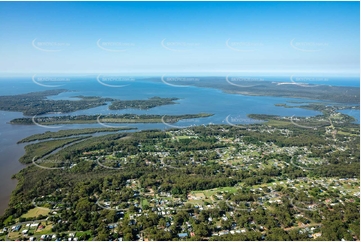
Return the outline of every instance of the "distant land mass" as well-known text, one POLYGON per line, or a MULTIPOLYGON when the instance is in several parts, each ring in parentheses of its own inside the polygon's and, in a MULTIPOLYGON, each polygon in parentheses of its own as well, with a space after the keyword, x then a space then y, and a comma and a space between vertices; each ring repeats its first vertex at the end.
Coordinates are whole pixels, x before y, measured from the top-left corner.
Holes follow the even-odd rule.
MULTIPOLYGON (((303 98, 317 100, 338 102, 339 103, 359 103, 360 97, 360 88, 358 87, 335 86, 325 85, 319 85, 303 83, 289 82, 278 82, 251 80, 246 79, 239 81, 239 78, 226 77, 190 77, 188 78, 183 78, 179 81, 175 78, 168 81, 162 78, 162 82, 169 85, 186 86, 193 86, 211 88, 216 88, 228 93, 256 96, 269 96, 293 98, 303 98)), ((153 80, 159 82, 159 79, 152 79, 153 80)))
POLYGON ((145 100, 122 100, 110 98, 105 98, 90 96, 75 96, 81 100, 55 100, 47 99, 47 97, 57 95, 63 92, 67 92, 70 90, 62 89, 57 89, 55 90, 51 90, 7 96, 0 96, 0 110, 7 111, 12 111, 23 112, 23 114, 28 116, 39 115, 50 113, 66 113, 93 108, 98 106, 107 105, 107 102, 112 102, 109 108, 112 110, 129 109, 127 108, 140 109, 148 109, 164 105, 175 104, 177 103, 173 102, 179 98, 167 98, 155 97, 145 100))

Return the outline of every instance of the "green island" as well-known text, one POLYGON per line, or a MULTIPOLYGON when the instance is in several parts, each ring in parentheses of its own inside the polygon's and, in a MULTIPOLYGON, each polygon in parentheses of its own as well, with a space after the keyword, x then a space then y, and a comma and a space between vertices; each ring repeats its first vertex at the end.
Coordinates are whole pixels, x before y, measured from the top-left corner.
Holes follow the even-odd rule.
POLYGON ((51 139, 58 138, 62 138, 76 135, 87 134, 91 134, 103 132, 112 132, 128 130, 134 130, 137 128, 125 127, 116 127, 112 128, 92 128, 78 129, 62 130, 55 132, 48 131, 44 133, 40 134, 35 134, 25 138, 17 142, 18 143, 24 143, 41 140, 51 139))
POLYGON ((111 102, 109 109, 114 110, 127 109, 131 108, 136 109, 148 109, 164 105, 175 104, 174 100, 178 100, 178 98, 167 98, 155 97, 144 100, 121 100, 110 98, 104 98, 93 96, 74 96, 80 100, 55 100, 47 99, 47 97, 57 95, 64 92, 69 92, 65 89, 58 89, 54 90, 51 90, 7 96, 0 96, 0 110, 7 111, 14 111, 23 112, 24 115, 31 116, 52 113, 66 113, 93 108, 104 105, 108 105, 107 102, 111 102))
POLYGON ((0 239, 7 240, 138 240, 207 240, 211 241, 282 240, 360 240, 360 142, 360 127, 350 116, 339 113, 336 106, 310 106, 306 107, 320 110, 323 114, 308 118, 253 114, 248 117, 266 120, 262 123, 243 125, 217 125, 195 126, 179 129, 118 132, 95 137, 81 137, 82 132, 74 133, 74 137, 70 138, 54 133, 51 140, 27 146, 24 161, 28 161, 35 156, 44 158, 36 164, 31 164, 14 176, 19 181, 10 199, 9 207, 0 219, 0 239), (55 147, 64 147, 51 152, 55 147))
POLYGON ((56 90, 50 90, 39 92, 33 92, 25 94, 21 94, 8 96, 0 96, 0 110, 7 111, 16 111, 23 112, 23 114, 29 116, 45 114, 50 113, 61 113, 72 112, 96 107, 107 104, 105 103, 114 100, 109 98, 104 98, 94 97, 89 99, 79 96, 80 100, 73 101, 67 100, 55 100, 47 99, 48 96, 54 96, 67 91, 68 90, 62 89, 56 90))
POLYGON ((130 108, 135 109, 140 109, 144 110, 164 105, 177 104, 173 101, 178 100, 178 98, 167 98, 153 97, 146 100, 125 100, 113 101, 109 108, 111 110, 130 109, 130 108))
POLYGON ((182 120, 191 119, 204 118, 212 116, 212 114, 202 113, 197 114, 171 115, 148 115, 126 114, 121 114, 99 115, 89 115, 67 116, 39 117, 33 118, 20 118, 14 119, 10 121, 11 124, 32 125, 39 124, 44 125, 67 124, 78 124, 101 123, 159 123, 163 122, 170 123, 175 123, 182 120))

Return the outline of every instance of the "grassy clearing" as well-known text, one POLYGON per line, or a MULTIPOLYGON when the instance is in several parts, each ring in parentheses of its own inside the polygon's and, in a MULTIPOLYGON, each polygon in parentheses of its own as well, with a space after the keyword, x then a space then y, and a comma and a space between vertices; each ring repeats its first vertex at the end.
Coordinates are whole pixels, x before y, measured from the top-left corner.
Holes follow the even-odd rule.
POLYGON ((142 202, 142 206, 147 206, 145 205, 149 206, 149 203, 147 199, 143 199, 142 202))
POLYGON ((207 202, 211 204, 212 204, 212 201, 209 199, 205 199, 201 200, 189 200, 185 203, 193 205, 199 205, 204 206, 205 204, 205 202, 207 202))
POLYGON ((215 194, 220 193, 235 193, 237 191, 237 187, 219 187, 221 188, 216 188, 207 190, 199 191, 192 191, 190 194, 196 197, 202 198, 205 199, 206 197, 209 198, 215 194))
POLYGON ((10 239, 14 239, 19 237, 23 237, 22 236, 21 232, 9 232, 8 235, 9 240, 10 239))
POLYGON ((91 239, 92 241, 92 232, 93 231, 89 230, 88 231, 76 232, 75 237, 78 237, 80 241, 81 240, 84 240, 84 238, 87 234, 88 236, 90 241, 91 239))
POLYGON ((37 207, 32 209, 31 209, 26 213, 21 216, 21 217, 26 218, 32 217, 36 217, 40 215, 47 215, 50 211, 50 209, 42 207, 37 207))
POLYGON ((341 131, 336 132, 341 135, 350 136, 359 136, 359 135, 346 132, 342 131, 341 131))
POLYGON ((196 138, 196 136, 176 136, 177 141, 184 139, 189 139, 196 138))
POLYGON ((52 232, 51 230, 53 226, 52 224, 46 225, 44 225, 46 224, 42 222, 41 224, 46 227, 42 228, 44 229, 39 229, 38 227, 37 231, 33 234, 36 235, 40 235, 53 233, 52 232))

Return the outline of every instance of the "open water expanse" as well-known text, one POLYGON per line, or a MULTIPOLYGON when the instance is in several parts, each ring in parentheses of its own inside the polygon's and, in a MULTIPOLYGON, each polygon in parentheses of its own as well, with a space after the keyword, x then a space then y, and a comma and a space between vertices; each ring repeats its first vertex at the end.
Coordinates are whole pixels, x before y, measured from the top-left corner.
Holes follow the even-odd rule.
MULTIPOLYGON (((126 113, 171 115, 196 114, 201 112, 214 114, 213 116, 201 119, 183 120, 172 125, 183 127, 213 123, 214 124, 227 124, 226 118, 234 124, 244 124, 258 122, 248 118, 246 114, 271 114, 283 116, 313 116, 321 113, 315 111, 296 108, 287 108, 274 106, 278 103, 287 103, 291 105, 295 105, 294 101, 303 102, 318 102, 309 100, 262 96, 248 96, 233 94, 228 94, 214 88, 182 87, 167 85, 161 82, 155 82, 139 79, 129 82, 123 87, 116 87, 99 83, 96 78, 69 78, 65 82, 53 83, 44 86, 36 83, 30 78, 0 78, 0 95, 14 95, 24 93, 56 89, 65 89, 73 91, 63 93, 48 98, 55 99, 74 99, 74 96, 99 96, 125 100, 144 99, 156 96, 163 97, 173 97, 180 98, 176 104, 158 107, 147 110, 136 110, 132 109, 122 110, 109 110, 107 106, 103 106, 71 113, 66 115, 95 114, 122 114, 126 113)), ((17 141, 33 134, 64 129, 95 127, 102 128, 100 124, 82 124, 63 125, 59 128, 46 128, 33 125, 9 125, 10 120, 25 116, 19 112, 12 112, 0 111, 0 215, 4 212, 7 206, 10 195, 16 185, 16 180, 12 180, 11 177, 25 167, 17 161, 24 153, 24 144, 17 144, 17 141)), ((140 130, 149 129, 166 129, 171 127, 160 122, 160 124, 113 124, 120 126, 136 127, 140 130)), ((350 86, 359 86, 359 82, 352 79, 345 81, 329 81, 327 85, 350 86)), ((343 110, 342 113, 348 114, 357 119, 356 123, 360 123, 360 110, 343 110)))

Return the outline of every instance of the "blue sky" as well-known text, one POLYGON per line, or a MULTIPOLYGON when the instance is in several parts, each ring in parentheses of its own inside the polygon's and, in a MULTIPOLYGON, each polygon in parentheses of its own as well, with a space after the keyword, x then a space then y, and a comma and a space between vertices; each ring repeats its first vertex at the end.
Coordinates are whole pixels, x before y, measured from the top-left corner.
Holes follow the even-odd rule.
POLYGON ((138 74, 180 73, 213 75, 219 73, 234 73, 239 72, 272 74, 327 73, 331 75, 359 75, 360 57, 360 25, 359 2, 0 2, 0 74, 17 73, 121 73, 126 72, 138 74))

